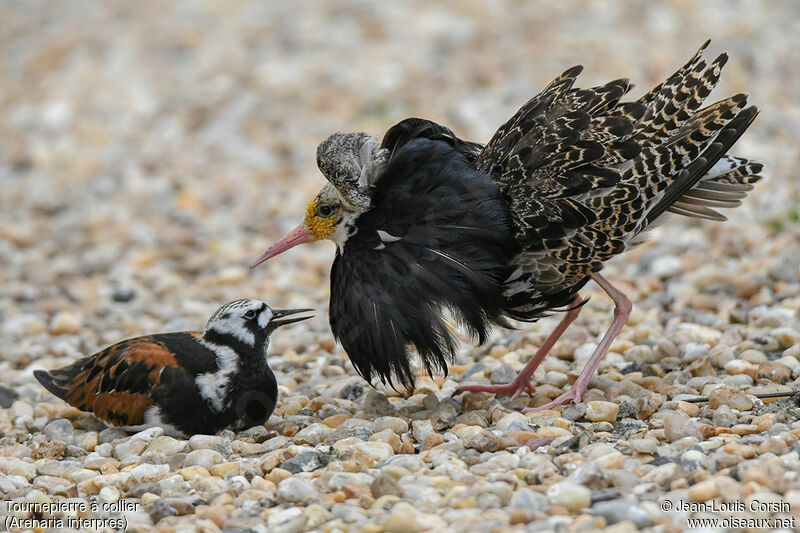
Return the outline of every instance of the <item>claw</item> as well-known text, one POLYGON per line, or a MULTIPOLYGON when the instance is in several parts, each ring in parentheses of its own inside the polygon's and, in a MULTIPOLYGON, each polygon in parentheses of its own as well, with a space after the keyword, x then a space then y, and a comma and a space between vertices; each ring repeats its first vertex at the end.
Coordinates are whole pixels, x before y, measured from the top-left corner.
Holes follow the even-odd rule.
POLYGON ((542 411, 547 410, 570 403, 580 403, 583 391, 584 390, 578 390, 578 387, 573 387, 568 391, 545 405, 531 408, 527 408, 522 411, 525 413, 542 411))

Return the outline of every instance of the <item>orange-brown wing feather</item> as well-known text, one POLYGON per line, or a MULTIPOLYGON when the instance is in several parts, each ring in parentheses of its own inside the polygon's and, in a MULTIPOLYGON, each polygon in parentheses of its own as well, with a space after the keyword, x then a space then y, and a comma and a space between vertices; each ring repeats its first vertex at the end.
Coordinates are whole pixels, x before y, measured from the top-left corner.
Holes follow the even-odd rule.
MULTIPOLYGON (((70 404, 82 410, 91 412, 100 419, 116 425, 132 426, 144 423, 145 412, 154 405, 151 392, 158 385, 161 372, 165 367, 179 367, 175 355, 158 340, 158 336, 146 336, 119 342, 92 356, 77 362, 79 370, 72 380, 65 399, 70 404)), ((190 333, 177 335, 190 335, 196 339, 199 334, 190 333)))

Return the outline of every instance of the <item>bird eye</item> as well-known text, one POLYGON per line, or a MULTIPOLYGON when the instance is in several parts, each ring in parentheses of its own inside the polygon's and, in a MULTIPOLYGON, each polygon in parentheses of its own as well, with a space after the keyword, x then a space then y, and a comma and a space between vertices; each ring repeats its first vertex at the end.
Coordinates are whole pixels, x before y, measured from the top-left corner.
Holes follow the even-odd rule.
POLYGON ((249 310, 243 315, 244 319, 245 319, 249 320, 255 318, 257 313, 256 312, 255 310, 249 310))
POLYGON ((322 218, 326 218, 330 217, 333 213, 334 209, 331 205, 325 204, 320 204, 317 208, 316 215, 322 218))

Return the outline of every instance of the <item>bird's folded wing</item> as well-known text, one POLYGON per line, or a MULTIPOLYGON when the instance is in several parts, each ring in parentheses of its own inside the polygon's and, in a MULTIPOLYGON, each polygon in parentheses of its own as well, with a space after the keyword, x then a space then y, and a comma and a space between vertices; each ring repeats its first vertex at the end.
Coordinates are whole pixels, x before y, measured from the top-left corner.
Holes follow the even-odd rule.
POLYGON ((70 383, 65 400, 80 409, 94 413, 97 417, 117 425, 132 426, 144 423, 144 413, 155 404, 152 395, 159 382, 162 371, 166 368, 175 368, 179 366, 174 354, 162 341, 161 337, 185 336, 197 340, 194 333, 175 333, 135 338, 118 343, 89 358, 82 359, 63 371, 71 376, 63 375, 62 379, 69 378, 70 383))

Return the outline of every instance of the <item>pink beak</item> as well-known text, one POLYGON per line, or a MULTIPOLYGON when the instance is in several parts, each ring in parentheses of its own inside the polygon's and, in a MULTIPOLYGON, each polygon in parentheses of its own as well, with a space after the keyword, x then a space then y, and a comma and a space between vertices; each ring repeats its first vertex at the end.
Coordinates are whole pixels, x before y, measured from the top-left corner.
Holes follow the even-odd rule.
POLYGON ((291 248, 304 243, 311 242, 313 238, 303 222, 267 249, 265 253, 258 258, 250 267, 254 268, 273 257, 278 255, 291 248))

